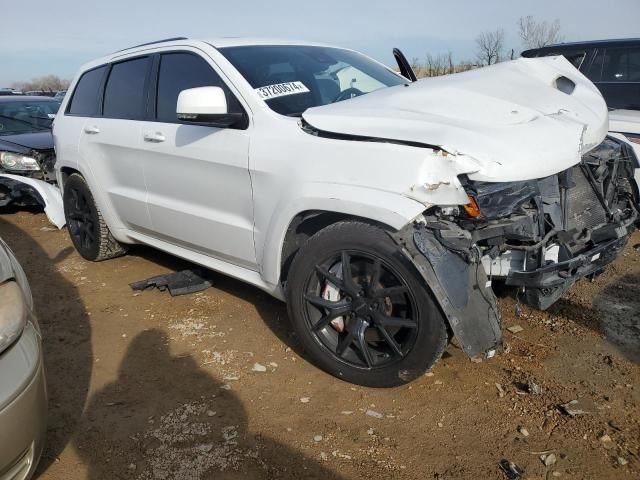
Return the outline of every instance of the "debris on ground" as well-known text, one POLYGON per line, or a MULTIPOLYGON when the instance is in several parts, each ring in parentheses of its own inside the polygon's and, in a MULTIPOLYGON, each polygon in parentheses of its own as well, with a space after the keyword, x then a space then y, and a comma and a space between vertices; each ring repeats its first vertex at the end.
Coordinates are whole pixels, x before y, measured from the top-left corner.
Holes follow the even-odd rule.
POLYGON ((383 418, 383 414, 380 413, 369 409, 365 412, 366 415, 375 418, 379 418, 377 419, 383 418))
POLYGON ((609 435, 607 434, 603 434, 599 439, 605 449, 612 449, 615 445, 613 441, 609 435))
POLYGON ((573 417, 574 416, 589 414, 593 413, 593 409, 588 406, 585 401, 576 399, 562 405, 560 407, 566 414, 573 417))
POLYGON ((497 383, 495 383, 496 388, 498 391, 499 398, 503 398, 505 396, 505 392, 501 384, 497 383))
POLYGON ((516 464, 505 459, 502 459, 499 464, 500 467, 505 474, 508 480, 517 480, 522 479, 525 473, 524 470, 517 466, 516 464))
POLYGON ((301 403, 308 403, 310 401, 310 397, 301 397, 300 400, 301 403))
POLYGON ((529 436, 529 432, 528 431, 525 427, 521 426, 519 428, 518 426, 518 431, 522 436, 527 437, 529 436))
POLYGON ((259 363, 254 363, 253 368, 252 366, 252 371, 257 372, 266 372, 267 370, 267 368, 263 365, 259 363))
POLYGON ((513 325, 515 326, 508 327, 507 330, 512 333, 519 333, 525 330, 519 325, 513 325))
POLYGON ((544 454, 540 456, 540 458, 544 465, 548 467, 551 466, 555 464, 557 460, 556 456, 553 452, 548 454, 544 454))
POLYGON ((156 287, 161 291, 169 290, 171 296, 175 296, 189 294, 199 292, 210 288, 212 285, 211 281, 206 278, 205 270, 194 268, 152 277, 145 280, 130 283, 129 286, 134 290, 144 290, 156 287))
POLYGON ((543 388, 539 385, 533 382, 529 382, 527 385, 527 392, 533 395, 541 395, 543 392, 543 388))

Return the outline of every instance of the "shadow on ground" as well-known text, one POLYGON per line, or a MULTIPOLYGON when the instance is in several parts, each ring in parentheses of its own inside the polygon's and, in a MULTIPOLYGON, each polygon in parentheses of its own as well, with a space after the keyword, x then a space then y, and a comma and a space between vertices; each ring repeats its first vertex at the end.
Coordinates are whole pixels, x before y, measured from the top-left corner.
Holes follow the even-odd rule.
POLYGON ((94 479, 129 477, 145 479, 257 479, 272 478, 319 479, 338 478, 335 474, 314 461, 295 451, 266 437, 249 433, 247 414, 242 404, 233 392, 223 389, 221 383, 200 368, 191 356, 172 357, 168 349, 169 339, 163 331, 153 329, 141 333, 133 339, 120 366, 117 380, 94 394, 87 408, 82 430, 74 441, 83 460, 89 467, 89 478, 94 479))
POLYGON ((42 332, 49 405, 48 433, 43 457, 39 466, 39 472, 45 471, 64 449, 80 423, 88 393, 93 359, 91 341, 91 327, 84 305, 76 287, 66 280, 56 269, 56 264, 62 261, 74 251, 68 247, 59 252, 55 258, 50 258, 37 242, 17 226, 0 218, 0 235, 12 249, 26 272, 32 290, 35 306, 42 332))
POLYGON ((550 313, 563 316, 604 336, 613 345, 629 360, 636 363, 640 363, 640 274, 627 274, 610 285, 599 291, 593 299, 592 307, 584 307, 564 298, 559 300, 549 311, 550 313))

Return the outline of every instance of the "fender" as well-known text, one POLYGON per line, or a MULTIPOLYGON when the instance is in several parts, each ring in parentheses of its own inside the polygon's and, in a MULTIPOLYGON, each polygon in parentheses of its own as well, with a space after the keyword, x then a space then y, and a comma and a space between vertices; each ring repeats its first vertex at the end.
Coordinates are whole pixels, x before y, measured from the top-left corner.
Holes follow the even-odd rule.
POLYGON ((266 282, 274 284, 279 283, 282 250, 287 230, 295 217, 305 211, 324 211, 362 217, 386 225, 394 231, 399 230, 424 211, 425 206, 421 203, 398 194, 370 188, 339 184, 305 182, 298 185, 291 194, 281 198, 270 219, 265 233, 256 228, 255 236, 258 264, 262 266, 262 276, 266 282))

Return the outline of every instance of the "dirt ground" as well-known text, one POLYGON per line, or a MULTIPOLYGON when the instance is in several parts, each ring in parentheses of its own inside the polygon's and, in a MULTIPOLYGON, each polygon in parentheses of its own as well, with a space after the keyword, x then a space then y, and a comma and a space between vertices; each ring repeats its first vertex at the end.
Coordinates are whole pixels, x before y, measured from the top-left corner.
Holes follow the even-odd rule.
POLYGON ((285 306, 255 288, 217 274, 214 287, 197 294, 173 298, 157 290, 134 293, 128 283, 188 266, 185 262, 145 247, 135 247, 128 256, 98 264, 86 262, 74 251, 66 231, 58 231, 38 212, 8 212, 0 216, 0 235, 12 247, 29 276, 43 332, 50 404, 47 446, 38 472, 42 480, 109 479, 226 479, 290 478, 391 479, 505 479, 497 464, 505 458, 526 470, 526 479, 640 479, 640 251, 632 247, 640 242, 637 232, 621 258, 593 283, 582 281, 547 313, 525 308, 516 316, 516 299, 504 294, 500 301, 505 327, 522 326, 521 333, 504 332, 509 352, 482 363, 473 363, 453 344, 432 371, 409 385, 393 389, 371 389, 350 385, 325 374, 306 361, 290 331, 285 306), (571 417, 559 406, 573 400, 586 413, 571 417), (254 372, 255 363, 267 369, 254 372))

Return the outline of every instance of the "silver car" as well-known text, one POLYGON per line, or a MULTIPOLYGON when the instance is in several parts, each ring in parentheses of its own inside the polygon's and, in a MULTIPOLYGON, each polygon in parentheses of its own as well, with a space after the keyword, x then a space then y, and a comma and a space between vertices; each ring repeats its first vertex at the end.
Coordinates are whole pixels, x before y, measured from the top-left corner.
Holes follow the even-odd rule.
POLYGON ((37 466, 43 447, 46 430, 47 398, 42 354, 41 333, 34 314, 32 296, 25 274, 8 246, 0 238, 0 480, 23 480, 31 477, 37 466))

